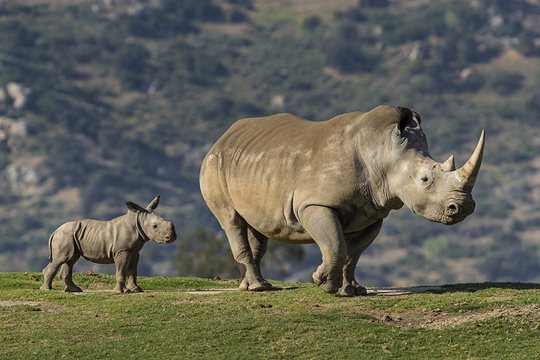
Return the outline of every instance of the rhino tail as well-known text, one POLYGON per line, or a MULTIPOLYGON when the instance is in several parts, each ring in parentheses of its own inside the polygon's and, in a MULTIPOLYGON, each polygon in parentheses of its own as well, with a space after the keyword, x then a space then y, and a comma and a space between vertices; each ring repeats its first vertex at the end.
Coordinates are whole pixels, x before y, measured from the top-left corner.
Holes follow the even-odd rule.
POLYGON ((49 255, 48 260, 50 264, 52 261, 52 240, 56 232, 55 230, 50 236, 48 241, 49 251, 49 255))

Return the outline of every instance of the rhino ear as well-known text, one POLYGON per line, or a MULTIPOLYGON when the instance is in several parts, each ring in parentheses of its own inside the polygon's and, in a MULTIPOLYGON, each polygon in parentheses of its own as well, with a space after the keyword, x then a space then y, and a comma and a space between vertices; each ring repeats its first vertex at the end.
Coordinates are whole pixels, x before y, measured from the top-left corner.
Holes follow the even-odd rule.
POLYGON ((405 130, 405 129, 411 122, 413 118, 413 113, 410 109, 403 107, 397 107, 398 112, 399 114, 399 118, 398 127, 401 133, 405 130))
POLYGON ((158 206, 159 205, 160 197, 158 194, 147 206, 146 209, 147 211, 151 211, 155 210, 158 206))
POLYGON ((128 208, 128 210, 133 212, 136 213, 142 212, 146 212, 148 211, 135 203, 130 201, 129 200, 126 204, 128 208))
POLYGON ((420 123, 421 125, 422 120, 420 114, 415 111, 412 111, 413 115, 413 119, 416 119, 419 125, 420 123))

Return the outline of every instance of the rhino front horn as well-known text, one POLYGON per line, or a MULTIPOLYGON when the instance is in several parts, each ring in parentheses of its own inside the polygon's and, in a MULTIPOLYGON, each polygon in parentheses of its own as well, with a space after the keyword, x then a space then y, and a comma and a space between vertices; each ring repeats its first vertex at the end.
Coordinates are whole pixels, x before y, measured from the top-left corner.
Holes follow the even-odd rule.
POLYGON ((469 159, 461 168, 457 170, 460 177, 464 183, 464 189, 469 192, 471 191, 475 183, 482 162, 484 147, 485 139, 484 130, 482 130, 478 143, 473 153, 469 159))

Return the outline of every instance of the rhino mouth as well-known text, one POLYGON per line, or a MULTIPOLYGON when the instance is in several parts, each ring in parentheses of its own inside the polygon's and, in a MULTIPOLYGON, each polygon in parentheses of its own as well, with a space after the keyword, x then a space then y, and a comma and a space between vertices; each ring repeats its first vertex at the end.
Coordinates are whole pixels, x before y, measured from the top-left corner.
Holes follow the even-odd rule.
POLYGON ((176 239, 176 235, 167 235, 160 241, 158 242, 164 244, 168 244, 174 242, 176 239))
POLYGON ((441 223, 447 225, 452 225, 462 221, 475 210, 475 204, 470 196, 459 201, 451 200, 440 209, 440 208, 433 212, 420 211, 414 207, 411 207, 412 212, 433 222, 441 223))
POLYGON ((465 216, 456 217, 452 217, 444 215, 439 221, 436 221, 445 225, 452 225, 460 222, 465 219, 465 216))
POLYGON ((164 239, 163 243, 168 244, 174 242, 176 240, 177 236, 175 232, 172 232, 172 233, 165 236, 164 239))

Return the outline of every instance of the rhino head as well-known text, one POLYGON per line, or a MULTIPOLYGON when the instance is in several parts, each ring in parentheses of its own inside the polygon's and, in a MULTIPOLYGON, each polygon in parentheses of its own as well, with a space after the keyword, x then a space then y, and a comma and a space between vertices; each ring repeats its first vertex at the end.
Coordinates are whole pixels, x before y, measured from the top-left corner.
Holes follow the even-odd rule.
POLYGON ((173 223, 162 218, 154 211, 158 206, 160 198, 158 195, 144 208, 131 201, 126 202, 128 209, 128 213, 130 212, 136 214, 136 222, 137 230, 145 240, 151 240, 157 243, 167 244, 176 241, 176 235, 175 228, 173 223))
POLYGON ((454 224, 460 222, 474 211, 475 203, 471 193, 477 177, 482 162, 484 146, 484 130, 482 132, 476 148, 471 156, 461 168, 456 169, 453 155, 443 163, 436 162, 429 154, 427 140, 420 126, 421 120, 419 114, 406 108, 398 108, 399 119, 392 133, 392 149, 396 155, 394 165, 389 173, 389 186, 392 192, 410 209, 415 213, 429 220, 445 224, 454 224))

